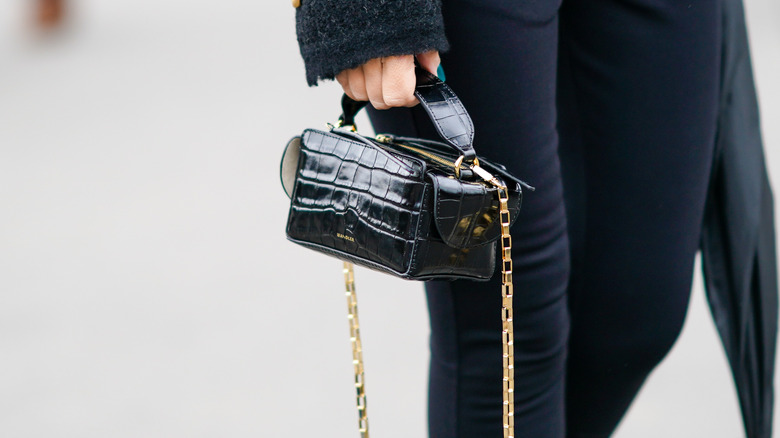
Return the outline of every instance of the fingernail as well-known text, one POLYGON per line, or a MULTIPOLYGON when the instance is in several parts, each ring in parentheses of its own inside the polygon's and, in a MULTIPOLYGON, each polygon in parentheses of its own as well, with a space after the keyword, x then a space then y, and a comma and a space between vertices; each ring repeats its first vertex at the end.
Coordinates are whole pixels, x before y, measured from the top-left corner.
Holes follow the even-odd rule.
POLYGON ((445 81, 445 74, 442 66, 441 63, 438 67, 437 71, 437 75, 441 81, 445 81))

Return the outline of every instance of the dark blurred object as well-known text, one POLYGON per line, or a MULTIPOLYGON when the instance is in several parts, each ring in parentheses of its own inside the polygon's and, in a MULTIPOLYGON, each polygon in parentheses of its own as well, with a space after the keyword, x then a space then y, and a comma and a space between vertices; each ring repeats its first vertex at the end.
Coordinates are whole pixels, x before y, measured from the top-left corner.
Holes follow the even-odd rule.
POLYGON ((58 27, 63 21, 65 15, 66 5, 66 0, 36 0, 36 22, 39 27, 46 29, 58 27))
POLYGON ((710 308, 728 358, 736 385, 747 438, 770 438, 772 434, 774 392, 773 387, 778 321, 778 293, 773 200, 767 173, 760 130, 759 113, 753 76, 742 0, 723 0, 723 36, 720 108, 717 139, 711 180, 702 233, 702 263, 710 308))

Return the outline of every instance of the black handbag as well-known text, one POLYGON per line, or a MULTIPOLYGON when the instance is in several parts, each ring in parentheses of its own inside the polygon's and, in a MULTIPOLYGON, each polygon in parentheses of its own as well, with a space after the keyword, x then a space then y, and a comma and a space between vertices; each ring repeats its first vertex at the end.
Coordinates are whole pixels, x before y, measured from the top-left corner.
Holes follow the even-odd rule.
POLYGON ((477 156, 473 147, 474 127, 466 109, 448 85, 418 65, 416 69, 416 95, 444 142, 385 134, 369 137, 357 134, 353 117, 367 103, 355 101, 344 94, 342 101, 342 114, 336 126, 331 125, 328 131, 308 129, 287 144, 281 163, 282 184, 291 201, 286 231, 290 241, 345 261, 345 278, 348 295, 361 434, 368 435, 361 353, 352 263, 413 280, 448 279, 488 280, 494 274, 497 242, 502 243, 502 311, 504 347, 504 436, 513 436, 512 276, 510 228, 519 213, 524 188, 534 189, 507 172, 505 167, 477 156))

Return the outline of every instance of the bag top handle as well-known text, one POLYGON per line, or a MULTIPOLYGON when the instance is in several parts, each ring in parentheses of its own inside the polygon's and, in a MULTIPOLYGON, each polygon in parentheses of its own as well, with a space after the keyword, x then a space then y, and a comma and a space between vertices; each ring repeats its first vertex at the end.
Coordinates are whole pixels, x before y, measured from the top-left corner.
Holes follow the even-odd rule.
MULTIPOLYGON (((424 69, 415 58, 416 89, 414 93, 429 116, 440 136, 444 140, 461 154, 466 162, 472 162, 477 157, 473 147, 474 129, 471 118, 460 100, 448 85, 432 74, 424 69)), ((342 114, 339 120, 339 126, 354 125, 354 116, 368 103, 364 101, 356 101, 344 94, 342 98, 342 114)))

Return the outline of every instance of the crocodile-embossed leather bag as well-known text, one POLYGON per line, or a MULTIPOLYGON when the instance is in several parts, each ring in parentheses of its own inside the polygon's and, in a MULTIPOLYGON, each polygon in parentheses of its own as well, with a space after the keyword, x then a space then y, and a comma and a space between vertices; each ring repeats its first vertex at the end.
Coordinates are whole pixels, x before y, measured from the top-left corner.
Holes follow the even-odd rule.
POLYGON ((282 161, 281 172, 283 186, 291 200, 286 232, 288 240, 344 261, 348 296, 361 432, 367 435, 360 341, 357 322, 352 263, 378 270, 406 279, 460 279, 487 280, 494 275, 498 241, 502 246, 502 310, 504 349, 504 436, 513 436, 512 272, 510 227, 520 209, 523 188, 534 189, 508 173, 504 167, 477 156, 473 147, 474 129, 470 116, 450 87, 418 65, 415 94, 433 122, 443 142, 383 134, 368 138, 355 132, 354 115, 367 103, 354 101, 344 94, 340 121, 328 131, 308 129, 288 143, 282 161))
POLYGON ((308 129, 289 142, 282 163, 282 179, 285 190, 292 200, 286 229, 288 240, 341 259, 408 279, 489 279, 495 271, 496 244, 501 234, 498 191, 501 184, 507 186, 509 211, 513 222, 519 212, 524 183, 511 175, 501 166, 477 157, 472 144, 474 129, 469 115, 450 87, 428 72, 417 68, 418 82, 415 94, 430 116, 445 143, 416 138, 397 137, 390 134, 367 137, 354 132, 354 115, 366 103, 354 101, 345 95, 342 102, 343 112, 337 127, 327 131, 308 129))

